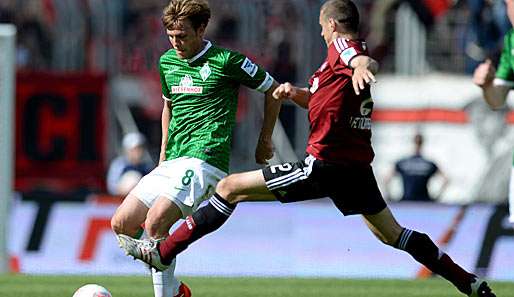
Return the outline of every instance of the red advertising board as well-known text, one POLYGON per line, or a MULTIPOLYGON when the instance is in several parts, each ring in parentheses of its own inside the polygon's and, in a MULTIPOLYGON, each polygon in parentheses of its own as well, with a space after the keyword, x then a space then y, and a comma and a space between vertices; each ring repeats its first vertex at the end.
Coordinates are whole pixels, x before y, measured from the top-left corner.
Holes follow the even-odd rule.
POLYGON ((88 74, 57 74, 23 73, 17 75, 16 96, 16 150, 15 173, 15 190, 20 191, 28 191, 38 189, 45 189, 61 191, 75 190, 80 188, 95 189, 104 189, 105 157, 106 114, 105 85, 106 80, 104 76, 88 74))

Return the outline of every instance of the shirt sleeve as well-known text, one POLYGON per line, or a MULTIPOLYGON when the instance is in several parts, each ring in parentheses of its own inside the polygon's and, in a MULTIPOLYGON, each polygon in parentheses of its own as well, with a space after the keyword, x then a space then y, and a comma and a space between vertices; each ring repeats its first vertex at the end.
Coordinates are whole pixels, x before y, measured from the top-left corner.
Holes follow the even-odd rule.
POLYGON ((342 38, 336 38, 329 47, 328 52, 328 61, 330 66, 335 73, 338 74, 352 75, 352 69, 350 66, 351 60, 355 57, 361 55, 367 55, 366 46, 365 42, 360 40, 350 40, 342 38))
POLYGON ((167 84, 165 75, 165 71, 161 62, 160 60, 159 62, 159 66, 158 64, 160 79, 162 91, 162 98, 165 100, 170 101, 171 99, 171 97, 169 89, 167 84))
POLYGON ((514 71, 511 63, 513 58, 512 51, 513 49, 511 45, 511 37, 514 36, 514 31, 510 31, 504 38, 504 45, 498 66, 496 74, 496 78, 494 81, 494 85, 501 85, 508 86, 514 89, 514 71))
POLYGON ((246 56, 236 52, 230 52, 227 61, 226 67, 227 71, 226 71, 230 79, 235 81, 248 87, 256 90, 260 92, 266 92, 272 85, 274 80, 272 76, 257 64, 253 62, 246 56))

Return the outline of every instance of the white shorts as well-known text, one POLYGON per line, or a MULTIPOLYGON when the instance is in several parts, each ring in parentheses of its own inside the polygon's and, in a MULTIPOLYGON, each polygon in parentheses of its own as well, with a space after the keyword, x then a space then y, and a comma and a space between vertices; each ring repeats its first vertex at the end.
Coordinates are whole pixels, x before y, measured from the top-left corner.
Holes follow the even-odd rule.
POLYGON ((162 196, 166 197, 175 203, 181 210, 184 218, 193 213, 201 203, 210 197, 214 193, 217 183, 228 174, 200 159, 189 157, 183 157, 175 159, 162 162, 158 167, 142 178, 136 186, 130 193, 135 196, 149 208, 154 204, 157 199, 162 196))

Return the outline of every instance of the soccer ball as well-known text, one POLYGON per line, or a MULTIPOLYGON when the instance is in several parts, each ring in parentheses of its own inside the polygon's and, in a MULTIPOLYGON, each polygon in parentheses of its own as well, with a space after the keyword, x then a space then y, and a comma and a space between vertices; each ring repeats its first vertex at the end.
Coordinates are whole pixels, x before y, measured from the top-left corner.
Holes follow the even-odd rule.
POLYGON ((112 297, 112 296, 109 291, 105 288, 96 284, 88 284, 81 287, 76 291, 75 292, 72 297, 112 297))

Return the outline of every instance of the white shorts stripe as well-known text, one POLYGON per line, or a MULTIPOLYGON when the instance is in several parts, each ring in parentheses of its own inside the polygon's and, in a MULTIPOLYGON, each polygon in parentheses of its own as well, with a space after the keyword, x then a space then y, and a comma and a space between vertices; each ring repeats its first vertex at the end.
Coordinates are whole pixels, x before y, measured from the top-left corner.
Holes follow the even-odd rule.
POLYGON ((307 178, 308 177, 302 174, 297 175, 297 176, 286 181, 285 181, 279 185, 274 186, 269 188, 271 190, 276 189, 278 187, 284 187, 296 182, 300 180, 303 180, 307 178))
POLYGON ((299 168, 293 172, 291 172, 283 176, 278 177, 270 180, 265 183, 268 185, 272 185, 276 183, 278 183, 285 179, 289 178, 290 176, 298 174, 300 172, 302 172, 302 169, 299 168))
POLYGON ((268 187, 268 189, 272 190, 277 188, 279 187, 283 187, 292 183, 296 181, 305 179, 308 177, 304 175, 303 172, 300 172, 294 175, 288 177, 290 178, 288 178, 283 180, 277 183, 267 185, 268 187))

